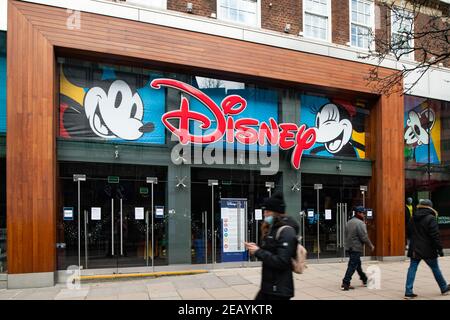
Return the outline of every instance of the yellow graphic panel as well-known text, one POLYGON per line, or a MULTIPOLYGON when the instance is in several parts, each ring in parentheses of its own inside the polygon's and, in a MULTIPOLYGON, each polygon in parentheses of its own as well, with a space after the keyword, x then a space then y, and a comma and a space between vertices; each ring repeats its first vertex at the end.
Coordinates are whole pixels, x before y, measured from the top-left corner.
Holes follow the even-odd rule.
MULTIPOLYGON (((365 133, 363 132, 358 132, 354 130, 353 129, 352 136, 352 140, 364 146, 365 146, 365 133)), ((360 159, 365 159, 365 151, 358 148, 355 148, 357 152, 360 159)))
POLYGON ((441 121, 440 116, 436 115, 436 118, 434 126, 431 131, 431 139, 433 142, 436 154, 439 162, 441 161, 441 121))
POLYGON ((84 96, 85 98, 85 93, 84 89, 76 86, 69 82, 65 76, 63 71, 61 67, 60 76, 60 93, 70 98, 80 104, 80 106, 83 106, 84 96))

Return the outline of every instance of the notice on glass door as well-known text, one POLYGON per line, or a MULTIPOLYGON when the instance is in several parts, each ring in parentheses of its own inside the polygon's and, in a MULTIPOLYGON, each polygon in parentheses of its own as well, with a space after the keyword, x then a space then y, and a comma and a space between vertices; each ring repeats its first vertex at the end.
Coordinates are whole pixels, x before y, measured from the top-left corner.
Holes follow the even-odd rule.
POLYGON ((314 217, 314 211, 310 210, 309 210, 306 212, 308 213, 308 217, 310 218, 314 217))
POLYGON ((255 220, 263 220, 262 215, 262 209, 255 209, 255 220))
POLYGON ((73 216, 74 208, 72 207, 64 207, 63 210, 63 219, 67 221, 68 220, 73 220, 73 216))
POLYGON ((101 220, 101 208, 99 207, 92 207, 91 210, 91 220, 101 220))
POLYGON ((330 209, 325 209, 325 220, 332 220, 332 210, 330 209))
POLYGON ((142 207, 135 207, 135 220, 144 220, 144 208, 142 207))
POLYGON ((164 216, 164 207, 162 206, 156 206, 155 209, 155 217, 158 218, 163 218, 164 216))

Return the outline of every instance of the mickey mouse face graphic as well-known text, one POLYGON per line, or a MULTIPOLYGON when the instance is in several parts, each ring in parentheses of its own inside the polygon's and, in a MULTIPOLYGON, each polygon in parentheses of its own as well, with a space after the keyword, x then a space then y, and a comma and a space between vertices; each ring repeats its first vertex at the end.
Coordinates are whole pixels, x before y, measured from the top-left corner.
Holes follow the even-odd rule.
POLYGON ((418 113, 413 110, 408 113, 408 118, 406 124, 406 128, 405 132, 404 137, 406 144, 414 146, 427 145, 429 142, 429 136, 428 132, 433 128, 435 121, 435 114, 432 108, 427 108, 418 113))
POLYGON ((136 140, 140 138, 144 132, 148 131, 142 122, 143 112, 143 103, 138 93, 133 93, 129 85, 125 82, 121 80, 117 80, 112 83, 107 92, 102 87, 94 87, 89 90, 85 97, 84 103, 85 113, 89 121, 89 124, 93 132, 97 135, 104 138, 113 138, 117 137, 126 140, 136 140))
POLYGON ((320 108, 316 115, 315 124, 317 132, 317 142, 324 144, 326 150, 330 153, 335 154, 341 151, 344 146, 350 141, 352 134, 352 125, 347 114, 336 105, 332 103, 328 103, 320 108))
POLYGON ((154 123, 143 123, 144 107, 142 99, 137 91, 138 87, 144 87, 148 82, 148 77, 129 73, 117 72, 107 74, 108 79, 104 79, 105 75, 103 70, 96 70, 88 76, 87 72, 81 68, 63 66, 64 75, 72 85, 83 88, 83 92, 87 90, 85 94, 81 105, 70 97, 62 96, 60 101, 68 108, 62 108, 62 125, 68 136, 99 137, 107 139, 119 138, 125 140, 138 140, 144 133, 153 131, 154 123))

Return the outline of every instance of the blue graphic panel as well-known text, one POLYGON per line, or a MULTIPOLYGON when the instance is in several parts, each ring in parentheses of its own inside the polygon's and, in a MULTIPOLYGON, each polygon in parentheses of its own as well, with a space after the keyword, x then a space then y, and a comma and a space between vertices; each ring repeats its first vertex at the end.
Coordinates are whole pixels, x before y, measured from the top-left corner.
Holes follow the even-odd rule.
MULTIPOLYGON (((247 107, 239 114, 233 116, 234 121, 243 118, 251 118, 264 122, 269 123, 269 119, 272 118, 278 122, 278 92, 274 90, 258 89, 254 88, 240 89, 233 89, 227 90, 224 88, 200 89, 208 96, 219 106, 224 98, 229 95, 238 95, 247 100, 247 107)), ((279 149, 275 146, 269 146, 266 142, 266 146, 259 146, 258 144, 250 145, 245 145, 236 141, 234 144, 226 143, 224 135, 223 140, 210 145, 211 147, 220 148, 224 147, 229 148, 234 148, 240 150, 252 150, 250 151, 266 150, 276 151, 279 149)), ((195 99, 190 98, 190 109, 202 113, 210 119, 214 119, 212 112, 204 105, 195 99)), ((190 130, 198 135, 202 134, 206 135, 212 133, 216 127, 215 120, 209 129, 205 130, 198 128, 198 123, 190 123, 190 130), (197 124, 197 128, 193 127, 197 124)), ((254 128, 258 131, 258 126, 254 128)))
POLYGON ((136 142, 139 142, 157 144, 165 144, 165 139, 166 129, 161 120, 162 115, 165 113, 166 105, 166 89, 162 88, 157 90, 150 87, 150 83, 153 79, 161 77, 159 75, 152 75, 150 80, 147 85, 143 88, 138 90, 144 104, 144 110, 143 123, 154 123, 154 129, 151 133, 145 134, 136 142))

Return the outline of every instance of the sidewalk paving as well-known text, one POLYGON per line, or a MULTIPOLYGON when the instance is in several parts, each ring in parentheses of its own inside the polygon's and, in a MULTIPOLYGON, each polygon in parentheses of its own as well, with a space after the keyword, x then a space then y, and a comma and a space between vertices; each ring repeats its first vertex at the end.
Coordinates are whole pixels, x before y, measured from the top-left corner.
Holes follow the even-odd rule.
MULTIPOLYGON (((196 275, 163 277, 134 280, 118 280, 106 282, 100 282, 82 283, 80 290, 68 289, 65 284, 58 284, 54 287, 48 288, 0 290, 0 300, 12 299, 17 300, 67 300, 214 300, 250 300, 254 298, 259 288, 261 273, 261 267, 243 268, 214 270, 209 273, 196 275)), ((379 289, 371 289, 362 286, 356 273, 353 278, 354 290, 344 292, 339 289, 346 268, 347 263, 310 264, 303 275, 295 274, 295 296, 293 300, 386 300, 403 299, 405 281, 409 260, 398 262, 385 262, 371 261, 363 262, 363 270, 372 265, 378 266, 381 271, 381 285, 379 289)), ((450 300, 450 296, 442 296, 431 271, 426 264, 422 262, 417 273, 414 291, 419 295, 417 299, 450 300)), ((439 263, 444 277, 450 281, 450 257, 439 258, 439 263)))

